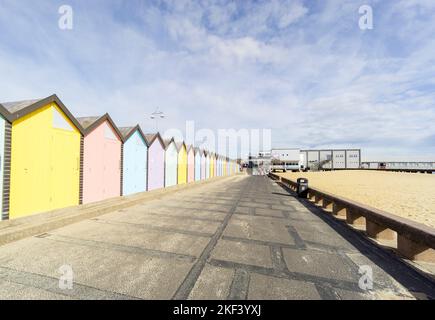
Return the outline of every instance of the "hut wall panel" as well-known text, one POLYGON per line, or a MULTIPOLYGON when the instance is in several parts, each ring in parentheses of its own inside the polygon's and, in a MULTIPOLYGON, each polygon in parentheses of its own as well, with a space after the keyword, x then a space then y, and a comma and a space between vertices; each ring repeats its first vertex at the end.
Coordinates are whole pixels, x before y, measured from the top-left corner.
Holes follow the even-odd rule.
POLYGON ((187 159, 187 182, 190 183, 194 181, 195 181, 195 154, 193 150, 194 149, 191 149, 188 154, 187 159))
POLYGON ((122 143, 108 122, 106 120, 84 138, 84 152, 83 175, 83 204, 94 202, 121 195, 121 145, 122 143), (111 138, 105 134, 106 130, 112 130, 113 134, 111 138))
POLYGON ((210 178, 210 174, 211 164, 210 157, 207 155, 205 159, 206 160, 205 163, 205 179, 209 179, 210 178))
POLYGON ((123 153, 123 196, 146 191, 147 177, 147 147, 144 140, 137 130, 135 133, 130 136, 128 140, 124 142, 123 153))
POLYGON ((42 212, 79 204, 80 164, 80 147, 81 133, 63 113, 57 105, 53 103, 39 109, 14 122, 12 126, 12 139, 10 197, 10 210, 9 217, 12 219, 42 212))
POLYGON ((209 169, 210 173, 209 174, 209 178, 213 178, 214 176, 215 158, 216 157, 212 156, 210 158, 210 165, 209 169))
POLYGON ((178 168, 177 175, 178 173, 177 180, 177 184, 186 184, 187 182, 187 177, 188 165, 186 148, 183 145, 178 154, 178 168))
POLYGON ((148 152, 148 190, 153 190, 163 188, 165 185, 165 152, 164 148, 157 138, 149 147, 148 152))
POLYGON ((195 156, 195 181, 197 181, 201 180, 202 162, 202 158, 200 153, 196 153, 195 156))
POLYGON ((206 157, 203 153, 201 156, 201 180, 205 180, 206 178, 206 170, 207 172, 206 167, 207 169, 206 164, 206 157))
POLYGON ((178 157, 178 153, 176 147, 174 143, 171 143, 166 150, 165 155, 165 187, 168 187, 173 186, 177 184, 177 173, 178 157))

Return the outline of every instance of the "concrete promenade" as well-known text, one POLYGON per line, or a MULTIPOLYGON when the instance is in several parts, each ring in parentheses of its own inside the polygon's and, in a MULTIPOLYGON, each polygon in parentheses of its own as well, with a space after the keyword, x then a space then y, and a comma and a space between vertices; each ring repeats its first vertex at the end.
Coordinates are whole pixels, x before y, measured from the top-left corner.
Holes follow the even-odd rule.
POLYGON ((378 248, 345 226, 331 218, 321 214, 310 204, 298 200, 267 177, 239 175, 200 187, 165 195, 161 199, 144 201, 140 204, 76 223, 62 228, 0 246, 0 299, 396 299, 435 298, 435 283, 421 276, 393 255, 378 248), (367 287, 367 277, 372 274, 373 286, 372 290, 362 290, 359 282, 367 287), (64 271, 72 270, 73 289, 64 288, 69 274, 64 271))

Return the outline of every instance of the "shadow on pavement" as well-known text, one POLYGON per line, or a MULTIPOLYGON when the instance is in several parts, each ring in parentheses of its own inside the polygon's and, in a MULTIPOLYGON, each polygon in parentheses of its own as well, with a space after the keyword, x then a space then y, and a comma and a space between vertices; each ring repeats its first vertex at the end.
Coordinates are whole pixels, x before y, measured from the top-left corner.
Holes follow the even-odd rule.
POLYGON ((280 193, 274 192, 273 194, 295 198, 307 209, 328 225, 362 254, 374 264, 390 275, 396 281, 409 290, 412 295, 417 299, 435 299, 435 280, 430 274, 423 274, 423 271, 418 271, 404 262, 390 249, 383 248, 374 244, 364 236, 364 232, 354 229, 347 225, 345 221, 341 221, 335 218, 331 215, 325 212, 307 199, 298 198, 296 194, 284 185, 277 183, 288 193, 280 193))

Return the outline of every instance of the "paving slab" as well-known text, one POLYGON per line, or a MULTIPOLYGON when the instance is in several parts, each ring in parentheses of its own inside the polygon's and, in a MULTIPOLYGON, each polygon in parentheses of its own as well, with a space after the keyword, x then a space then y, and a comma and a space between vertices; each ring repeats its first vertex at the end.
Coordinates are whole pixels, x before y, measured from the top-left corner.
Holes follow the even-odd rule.
POLYGON ((357 266, 365 270, 369 269, 371 274, 373 289, 369 293, 374 296, 375 295, 380 296, 393 295, 401 299, 414 299, 411 293, 401 285, 399 281, 406 282, 406 275, 407 271, 405 266, 400 264, 384 262, 383 263, 373 255, 365 255, 358 252, 352 252, 344 254, 357 266))
POLYGON ((237 206, 234 213, 237 214, 253 214, 255 210, 255 208, 249 207, 237 206))
POLYGON ((250 279, 248 299, 255 300, 320 300, 321 297, 313 283, 301 281, 285 279, 262 275, 252 273, 250 279))
POLYGON ((339 280, 350 281, 357 283, 360 276, 357 271, 344 261, 343 257, 337 254, 333 253, 303 250, 285 248, 283 250, 285 262, 289 271, 304 274, 326 278, 339 280))
POLYGON ((242 201, 238 203, 240 204, 239 205, 244 207, 261 208, 268 208, 271 206, 268 204, 263 204, 254 202, 250 202, 242 201))
POLYGON ((72 298, 66 295, 57 294, 46 290, 25 285, 18 283, 11 282, 6 280, 0 280, 0 299, 5 300, 71 300, 72 298))
POLYGON ((235 241, 219 240, 211 255, 211 258, 221 260, 242 263, 242 264, 259 266, 269 268, 267 267, 272 267, 272 262, 270 254, 270 250, 267 246, 255 244, 251 244, 240 242, 235 241))
POLYGON ((279 243, 287 245, 295 244, 294 240, 290 235, 286 226, 282 219, 278 219, 265 217, 253 216, 234 215, 231 219, 224 233, 224 236, 228 236, 256 240, 279 243))
POLYGON ((296 221, 292 220, 287 224, 294 228, 303 241, 309 242, 315 245, 335 247, 335 248, 340 249, 356 250, 354 246, 349 243, 347 239, 340 235, 336 232, 330 226, 323 222, 319 221, 296 221))
POLYGON ((282 210, 266 209, 259 208, 255 208, 255 214, 258 215, 274 217, 283 218, 284 216, 282 210))
POLYGON ((212 266, 207 264, 204 268, 195 284, 195 285, 189 296, 189 300, 223 300, 227 298, 229 294, 231 285, 234 275, 234 270, 228 269, 212 266))

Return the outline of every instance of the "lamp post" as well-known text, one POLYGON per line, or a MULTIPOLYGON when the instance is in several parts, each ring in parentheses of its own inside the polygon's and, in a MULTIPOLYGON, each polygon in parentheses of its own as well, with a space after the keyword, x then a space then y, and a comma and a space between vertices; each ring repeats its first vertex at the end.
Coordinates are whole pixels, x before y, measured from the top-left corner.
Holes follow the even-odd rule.
POLYGON ((159 119, 164 119, 165 117, 164 113, 162 112, 157 108, 156 111, 151 114, 150 119, 155 120, 156 132, 158 132, 158 123, 159 119))

